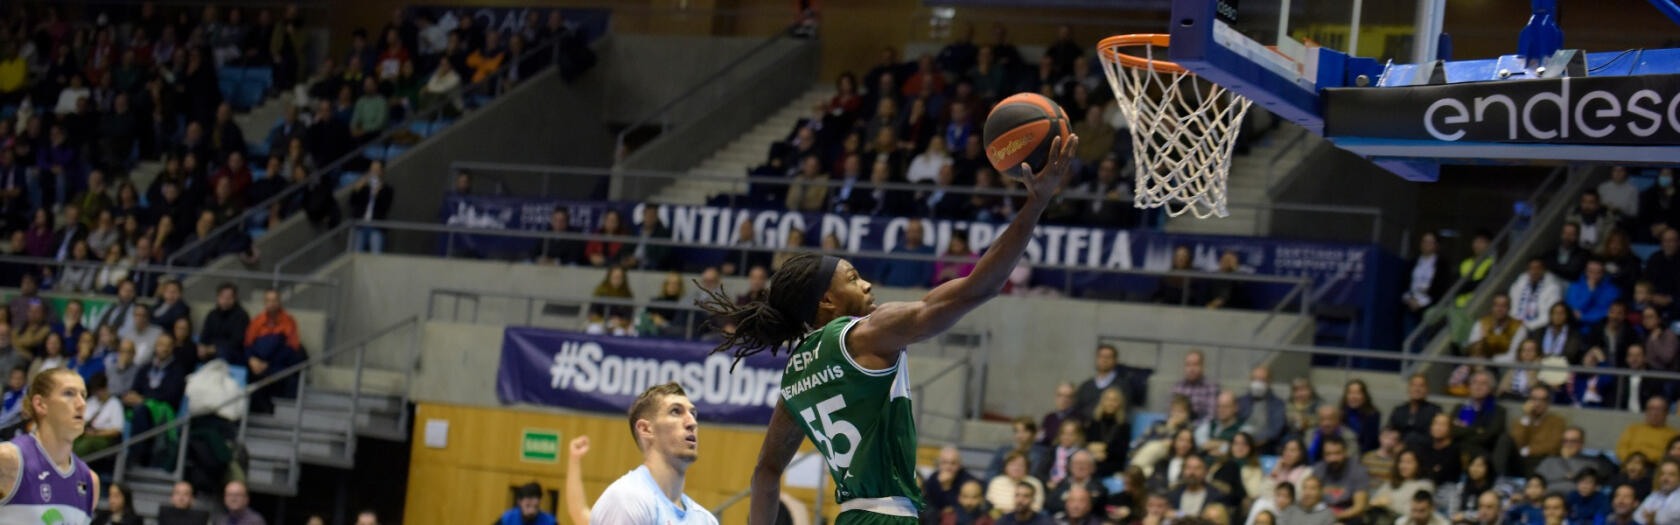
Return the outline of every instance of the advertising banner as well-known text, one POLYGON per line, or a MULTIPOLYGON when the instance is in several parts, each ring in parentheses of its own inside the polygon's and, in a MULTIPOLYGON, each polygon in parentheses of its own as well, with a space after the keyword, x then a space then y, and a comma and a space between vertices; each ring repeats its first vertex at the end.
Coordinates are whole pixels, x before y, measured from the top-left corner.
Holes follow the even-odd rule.
POLYGON ((673 381, 684 387, 702 422, 766 425, 776 404, 785 357, 773 357, 767 351, 743 360, 731 370, 735 358, 726 354, 709 354, 715 345, 667 339, 601 336, 565 331, 526 327, 506 327, 497 382, 498 398, 505 403, 529 403, 590 411, 623 413, 646 388, 673 381))

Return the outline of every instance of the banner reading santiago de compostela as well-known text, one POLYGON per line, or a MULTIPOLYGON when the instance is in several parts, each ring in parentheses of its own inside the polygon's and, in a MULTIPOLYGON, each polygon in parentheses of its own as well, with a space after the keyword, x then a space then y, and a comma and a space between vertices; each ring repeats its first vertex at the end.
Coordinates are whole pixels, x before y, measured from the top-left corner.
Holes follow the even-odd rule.
MULTIPOLYGON (((1372 313, 1386 306, 1370 304, 1388 279, 1379 277, 1379 265, 1387 272, 1391 258, 1372 245, 1297 241, 1270 238, 1174 234, 1155 231, 1045 225, 1038 226, 1025 255, 1031 263, 1092 268, 1168 270, 1175 246, 1191 247, 1198 270, 1214 271, 1220 252, 1235 251, 1242 260, 1241 272, 1277 276, 1308 276, 1314 284, 1313 299, 1316 303, 1359 306, 1372 313)), ((723 247, 733 244, 741 223, 751 222, 756 246, 783 248, 790 230, 804 230, 807 247, 816 247, 825 236, 834 235, 845 251, 891 250, 902 244, 910 220, 923 220, 926 243, 942 254, 952 235, 965 233, 973 250, 982 251, 1008 226, 1000 223, 814 213, 685 205, 661 205, 657 214, 672 231, 672 240, 723 247)), ((440 210, 440 220, 446 224, 500 230, 547 231, 550 214, 557 206, 569 209, 574 230, 595 231, 606 210, 618 210, 635 231, 640 225, 642 204, 598 201, 573 202, 498 196, 465 196, 449 194, 440 210)), ((536 240, 522 238, 456 235, 451 245, 458 255, 464 248, 484 255, 519 258, 531 252, 536 240)), ((1154 287, 1154 278, 1074 271, 1070 283, 1077 289, 1137 293, 1154 287)), ((679 249, 686 272, 722 262, 730 255, 725 249, 679 249)), ((1269 306, 1289 291, 1290 285, 1253 285, 1249 291, 1257 306, 1269 306)), ((1034 281, 1060 289, 1070 277, 1054 269, 1037 269, 1034 281)), ((881 262, 859 257, 853 261, 866 276, 881 262)))

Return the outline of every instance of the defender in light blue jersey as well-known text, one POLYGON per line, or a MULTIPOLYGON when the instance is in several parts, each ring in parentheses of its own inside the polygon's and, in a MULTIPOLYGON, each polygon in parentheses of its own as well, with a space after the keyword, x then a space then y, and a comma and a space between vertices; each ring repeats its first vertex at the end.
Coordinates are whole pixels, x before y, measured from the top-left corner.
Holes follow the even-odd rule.
POLYGON ((1064 183, 1078 140, 1053 139, 1050 159, 1038 174, 1023 164, 1018 180, 1026 186, 1030 198, 969 274, 936 287, 918 301, 875 305, 872 287, 849 262, 832 256, 803 253, 790 257, 776 273, 770 287, 741 306, 720 291, 710 290, 701 307, 735 328, 714 351, 730 351, 738 359, 766 350, 775 353, 786 347, 790 354, 782 379, 780 394, 751 483, 752 495, 749 524, 764 525, 776 520, 781 476, 802 442, 808 437, 825 457, 840 508, 836 525, 884 524, 913 525, 923 506, 915 473, 916 432, 909 390, 906 345, 939 335, 971 310, 998 294, 1032 237, 1032 231, 1050 199, 1064 183))
POLYGON ((695 410, 682 387, 673 382, 654 386, 643 392, 629 409, 629 423, 633 438, 644 457, 643 465, 625 474, 607 488, 588 512, 590 525, 717 525, 718 521, 710 512, 683 493, 686 470, 698 457, 698 431, 695 410))

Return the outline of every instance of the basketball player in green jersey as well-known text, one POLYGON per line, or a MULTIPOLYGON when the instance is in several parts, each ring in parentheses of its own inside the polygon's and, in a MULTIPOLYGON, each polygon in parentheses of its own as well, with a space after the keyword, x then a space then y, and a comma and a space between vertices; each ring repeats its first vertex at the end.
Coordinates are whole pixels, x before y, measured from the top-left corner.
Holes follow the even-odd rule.
POLYGON ((736 326, 715 351, 731 350, 737 358, 791 346, 780 393, 751 482, 752 494, 749 524, 762 525, 775 521, 782 473, 807 435, 827 460, 840 509, 836 524, 915 524, 922 504, 915 472, 917 435, 912 414, 905 346, 936 336, 951 327, 964 315, 998 294, 1029 242, 1035 225, 1055 192, 1063 185, 1079 139, 1071 136, 1068 141, 1054 140, 1044 169, 1035 174, 1024 164, 1018 173, 1030 196, 1012 222, 978 261, 971 275, 937 286, 918 301, 875 305, 871 286, 849 262, 835 257, 801 253, 791 258, 777 272, 770 287, 744 306, 713 290, 700 307, 736 326))

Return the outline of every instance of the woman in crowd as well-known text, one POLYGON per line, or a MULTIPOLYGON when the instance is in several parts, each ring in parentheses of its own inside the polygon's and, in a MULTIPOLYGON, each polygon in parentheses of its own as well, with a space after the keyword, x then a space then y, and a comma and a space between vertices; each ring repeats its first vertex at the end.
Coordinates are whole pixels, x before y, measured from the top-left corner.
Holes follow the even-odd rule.
POLYGON ((61 292, 82 293, 95 291, 94 284, 100 269, 97 261, 92 259, 88 241, 84 239, 76 241, 73 245, 69 259, 59 272, 59 277, 54 289, 61 292))
POLYGON ((1291 382, 1291 394, 1286 403, 1287 426, 1284 435, 1305 435, 1316 427, 1316 414, 1320 401, 1310 381, 1304 377, 1296 377, 1291 382))
POLYGON ((1603 250, 1599 255, 1605 262, 1604 266, 1606 279, 1625 294, 1631 291, 1640 277, 1642 262, 1638 256, 1632 251, 1630 238, 1627 232, 1618 228, 1610 232, 1603 250))
POLYGON ((1133 465, 1126 468, 1121 476, 1124 482, 1122 490, 1109 496, 1108 505, 1115 509, 1120 519, 1124 520, 1133 516, 1142 516, 1150 494, 1147 484, 1147 480, 1142 467, 1133 465))
POLYGON ((1535 367, 1541 365, 1541 358, 1539 354, 1540 343, 1534 339, 1526 339, 1519 344, 1517 359, 1515 364, 1507 372, 1501 380, 1495 394, 1504 399, 1513 400, 1527 400, 1529 388, 1538 382, 1538 371, 1535 367))
POLYGON ((906 172, 906 179, 912 183, 933 183, 938 179, 938 175, 942 169, 954 162, 946 148, 943 137, 939 135, 933 135, 927 140, 927 149, 913 158, 906 172))
POLYGON ((109 510, 100 510, 95 513, 92 521, 92 525, 143 525, 144 520, 131 509, 128 500, 128 490, 121 483, 111 483, 103 494, 109 510))
POLYGON ((110 245, 106 250, 103 260, 104 264, 100 267, 94 283, 94 290, 102 293, 111 294, 116 292, 117 284, 127 279, 130 269, 130 264, 124 256, 125 252, 122 243, 119 241, 110 245))
POLYGON ((1158 460, 1166 457, 1170 450, 1173 436, 1180 430, 1193 428, 1192 409, 1188 397, 1181 395, 1174 395, 1169 402, 1166 421, 1156 421, 1138 439, 1134 440, 1130 449, 1131 464, 1151 469, 1158 460))
MULTIPOLYGON (((586 244, 585 255, 591 265, 598 267, 607 266, 618 266, 630 253, 625 251, 623 243, 616 241, 609 241, 591 240, 586 244)), ((632 235, 618 210, 608 210, 602 215, 601 226, 596 233, 602 235, 628 236, 632 235)))
POLYGON ((1119 472, 1125 467, 1127 458, 1127 444, 1131 436, 1131 428, 1126 400, 1122 391, 1118 388, 1111 387, 1102 391, 1097 406, 1084 426, 1085 438, 1097 461, 1096 474, 1097 478, 1106 478, 1119 472))
POLYGON ((99 211, 94 227, 89 233, 86 239, 92 258, 97 259, 103 259, 106 251, 109 247, 117 244, 120 239, 120 234, 116 226, 116 220, 111 210, 107 209, 99 211))
MULTIPOLYGON (((614 335, 629 335, 630 328, 631 307, 623 304, 595 304, 590 306, 588 331, 592 333, 610 333, 614 335)), ((634 298, 628 285, 626 269, 614 265, 594 290, 593 297, 629 300, 634 298)))
POLYGON ((1391 517, 1408 516, 1412 500, 1415 494, 1421 491, 1434 492, 1435 488, 1433 482, 1423 477, 1420 462, 1416 452, 1407 449, 1401 451, 1397 458, 1389 479, 1373 482, 1376 486, 1371 497, 1371 506, 1375 509, 1389 511, 1391 517))
MULTIPOLYGON (((1465 464, 1465 477, 1461 482, 1442 488, 1440 495, 1445 501, 1445 509, 1455 523, 1464 521, 1466 515, 1473 515, 1477 508, 1479 495, 1495 488, 1498 476, 1493 471, 1489 457, 1485 454, 1478 453, 1470 457, 1465 464)), ((1442 502, 1438 499, 1438 505, 1442 502)))
POLYGON ((954 232, 949 242, 945 257, 962 259, 958 261, 935 261, 934 266, 934 276, 931 286, 937 286, 958 278, 966 277, 973 272, 978 256, 970 250, 967 239, 967 232, 959 230, 954 232))
POLYGON ((174 356, 195 363, 206 361, 214 357, 214 347, 204 347, 211 352, 207 354, 201 354, 195 339, 193 326, 190 316, 184 316, 175 320, 170 327, 172 338, 176 342, 174 356))
POLYGON ((1296 485, 1289 483, 1278 483, 1274 488, 1270 496, 1256 499, 1248 515, 1245 525, 1276 525, 1278 513, 1293 506, 1295 501, 1294 493, 1296 485))
POLYGON ((1641 324, 1646 333, 1645 348, 1647 359, 1652 369, 1659 370, 1675 370, 1676 356, 1680 348, 1680 338, 1669 328, 1668 321, 1657 307, 1648 305, 1641 312, 1641 324))
POLYGON ((27 378, 30 382, 40 372, 57 368, 74 367, 74 362, 66 355, 63 338, 58 333, 48 333, 42 348, 42 352, 33 360, 28 371, 27 378))
POLYGON ((1298 487, 1302 479, 1311 475, 1312 469, 1306 460, 1306 447, 1299 439, 1291 439, 1286 441, 1280 446, 1278 460, 1266 478, 1270 487, 1269 492, 1275 492, 1278 487, 1285 483, 1298 487))
POLYGON ((638 333, 651 335, 655 334, 667 337, 683 337, 689 328, 686 324, 689 317, 689 312, 675 307, 680 305, 685 294, 682 276, 674 271, 667 274, 657 295, 652 298, 653 302, 672 305, 668 307, 648 305, 637 325, 638 333))
POLYGON ((1352 379, 1345 384, 1341 402, 1344 424, 1356 434, 1359 450, 1365 451, 1376 450, 1379 446, 1382 420, 1380 411, 1373 406, 1367 385, 1361 379, 1352 379))
POLYGON ((1185 460, 1191 456, 1198 453, 1193 431, 1189 428, 1177 430, 1173 435, 1168 456, 1156 462, 1148 485, 1154 490, 1164 492, 1178 483, 1182 475, 1185 460))
POLYGON ((1212 469, 1210 479, 1222 482, 1225 486, 1227 498, 1222 502, 1233 508, 1244 509, 1256 498, 1265 494, 1265 476, 1259 464, 1253 437, 1247 432, 1239 432, 1231 440, 1229 454, 1218 461, 1212 469))
POLYGON ((1625 484, 1633 486, 1636 491, 1636 500, 1643 501, 1650 493, 1652 489, 1652 478, 1649 466, 1649 460, 1643 453, 1635 452, 1624 459, 1620 470, 1610 477, 1605 486, 1610 487, 1617 487, 1625 484))
MULTIPOLYGON (((94 331, 83 331, 77 339, 75 357, 73 361, 75 370, 83 377, 84 381, 91 381, 94 376, 104 376, 106 363, 105 361, 106 353, 97 343, 97 337, 94 331)), ((109 327, 100 327, 101 333, 109 327)))
POLYGON ((31 355, 40 355, 41 348, 52 333, 46 313, 46 304, 41 300, 32 300, 26 309, 25 315, 20 327, 14 322, 12 336, 13 345, 31 355))
POLYGON ((1020 452, 1011 452, 1006 459, 1003 473, 989 481, 985 497, 995 512, 1008 513, 1015 511, 1015 499, 1016 487, 1023 482, 1035 487, 1032 508, 1037 511, 1043 508, 1043 482, 1028 474, 1028 457, 1020 452))
POLYGON ((1541 343, 1540 352, 1541 358, 1556 356, 1563 356, 1572 363, 1579 363, 1580 354, 1584 351, 1581 334, 1575 322, 1574 315, 1567 303, 1559 301, 1551 306, 1548 313, 1549 323, 1537 334, 1531 335, 1530 339, 1538 339, 1541 343))

